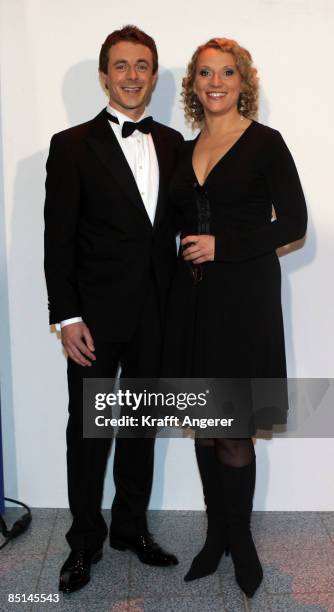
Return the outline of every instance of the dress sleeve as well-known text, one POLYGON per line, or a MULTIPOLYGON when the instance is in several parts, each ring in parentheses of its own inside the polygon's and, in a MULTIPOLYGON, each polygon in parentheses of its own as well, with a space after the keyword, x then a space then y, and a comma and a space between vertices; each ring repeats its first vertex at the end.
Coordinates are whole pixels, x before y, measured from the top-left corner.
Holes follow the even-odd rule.
POLYGON ((215 261, 241 261, 253 258, 274 251, 278 248, 300 239, 305 235, 307 223, 307 213, 305 199, 296 167, 290 152, 280 133, 273 130, 269 147, 263 167, 264 177, 266 182, 270 200, 274 207, 277 219, 248 232, 236 231, 230 231, 215 237, 215 261))

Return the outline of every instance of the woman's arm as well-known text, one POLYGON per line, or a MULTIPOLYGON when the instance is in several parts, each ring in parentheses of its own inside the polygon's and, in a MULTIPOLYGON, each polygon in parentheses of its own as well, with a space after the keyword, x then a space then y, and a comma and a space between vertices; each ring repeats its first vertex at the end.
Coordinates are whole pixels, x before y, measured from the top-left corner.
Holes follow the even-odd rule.
POLYGON ((260 228, 248 231, 229 231, 215 237, 215 261, 240 261, 250 259, 273 251, 287 244, 300 239, 305 235, 307 223, 307 213, 305 199, 296 167, 291 154, 280 133, 273 129, 267 157, 264 161, 264 174, 270 197, 276 213, 276 219, 260 228))

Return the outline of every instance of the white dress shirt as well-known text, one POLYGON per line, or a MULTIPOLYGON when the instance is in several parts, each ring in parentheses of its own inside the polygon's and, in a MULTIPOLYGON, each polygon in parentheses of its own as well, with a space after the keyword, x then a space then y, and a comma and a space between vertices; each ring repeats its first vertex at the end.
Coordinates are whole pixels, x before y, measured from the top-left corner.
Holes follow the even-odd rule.
MULTIPOLYGON (((132 121, 129 117, 108 105, 106 111, 117 117, 119 124, 110 121, 109 124, 114 133, 130 167, 149 218, 153 226, 155 216, 158 197, 159 183, 159 167, 156 152, 151 134, 144 134, 138 130, 126 138, 122 138, 122 126, 125 121, 132 121)), ((56 325, 57 332, 63 327, 70 324, 83 321, 81 317, 74 317, 62 321, 56 325)), ((145 116, 145 112, 138 120, 139 121, 145 116)))

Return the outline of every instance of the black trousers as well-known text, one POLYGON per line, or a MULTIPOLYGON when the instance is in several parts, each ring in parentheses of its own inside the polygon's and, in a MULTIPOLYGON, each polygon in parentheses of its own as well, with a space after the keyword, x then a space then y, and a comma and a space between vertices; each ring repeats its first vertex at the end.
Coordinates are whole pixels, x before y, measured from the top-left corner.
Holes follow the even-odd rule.
MULTIPOLYGON (((107 343, 95 341, 95 350, 96 360, 91 367, 82 367, 68 359, 69 419, 67 429, 67 456, 69 504, 73 517, 73 522, 66 536, 68 543, 73 550, 84 549, 95 549, 101 547, 108 533, 107 526, 101 513, 101 506, 106 465, 111 445, 111 439, 99 438, 83 438, 82 431, 83 415, 83 378, 115 378, 119 363, 122 368, 122 376, 126 378, 155 377, 160 376, 161 348, 161 319, 154 280, 150 284, 135 333, 129 341, 122 343, 107 343)), ((110 530, 125 535, 136 535, 147 530, 146 513, 152 487, 155 438, 116 438, 115 454, 113 472, 116 491, 112 507, 112 520, 110 530)), ((118 322, 106 321, 107 326, 118 322)))

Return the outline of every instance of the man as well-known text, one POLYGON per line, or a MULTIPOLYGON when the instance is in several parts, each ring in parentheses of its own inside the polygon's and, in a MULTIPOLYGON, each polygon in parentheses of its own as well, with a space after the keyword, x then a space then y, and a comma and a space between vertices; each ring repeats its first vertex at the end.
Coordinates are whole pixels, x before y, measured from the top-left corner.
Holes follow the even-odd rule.
MULTIPOLYGON (((120 362, 123 377, 159 377, 163 312, 175 260, 175 243, 167 208, 167 188, 182 138, 179 133, 143 116, 157 79, 158 59, 154 40, 136 27, 128 26, 108 36, 101 49, 99 61, 100 78, 109 95, 109 106, 92 120, 53 136, 47 164, 45 219, 45 269, 49 299, 50 323, 61 323, 62 342, 68 355, 69 416, 67 434, 68 491, 73 523, 66 536, 72 551, 61 569, 59 589, 66 592, 77 590, 89 582, 91 564, 102 558, 102 547, 108 531, 101 513, 104 474, 111 439, 82 439, 82 381, 88 377, 114 377, 120 362)), ((154 439, 122 439, 116 441, 114 465, 115 494, 109 538, 111 546, 120 550, 132 550, 143 563, 160 566, 177 564, 176 557, 162 550, 149 533, 146 520, 146 512, 152 486, 154 439)))

